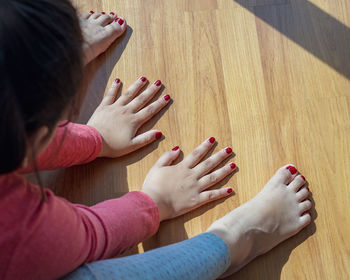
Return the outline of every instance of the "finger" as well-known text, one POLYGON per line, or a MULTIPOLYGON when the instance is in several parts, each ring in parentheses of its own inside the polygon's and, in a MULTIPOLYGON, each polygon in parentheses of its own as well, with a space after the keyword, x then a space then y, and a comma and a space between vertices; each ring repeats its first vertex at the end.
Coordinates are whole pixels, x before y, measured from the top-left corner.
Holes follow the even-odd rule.
POLYGON ((158 160, 155 165, 156 166, 161 167, 165 166, 169 166, 177 157, 178 159, 179 153, 180 155, 180 150, 178 146, 176 146, 170 151, 164 153, 158 160))
POLYGON ((231 163, 203 177, 198 181, 199 185, 200 191, 204 190, 212 186, 221 181, 230 174, 236 169, 236 165, 233 163, 231 163))
POLYGON ((141 77, 136 81, 127 89, 125 93, 121 95, 121 96, 117 101, 116 103, 120 105, 125 105, 128 103, 136 96, 143 86, 145 86, 147 79, 146 77, 141 77))
POLYGON ((155 115, 163 108, 168 104, 170 100, 170 96, 169 95, 165 95, 149 105, 137 113, 136 114, 136 119, 137 117, 140 121, 140 125, 144 124, 145 123, 149 120, 155 115))
POLYGON ((223 188, 221 189, 213 190, 201 192, 199 195, 199 206, 221 198, 229 196, 232 192, 232 188, 223 188))
POLYGON ((113 36, 113 39, 115 39, 123 34, 127 28, 127 25, 125 19, 120 17, 117 17, 113 22, 107 25, 106 25, 104 30, 108 35, 113 36))
POLYGON ((96 19, 96 22, 102 26, 105 26, 109 24, 115 20, 115 17, 110 14, 106 14, 105 12, 101 12, 101 16, 96 19))
POLYGON ((206 140, 201 144, 191 153, 183 160, 183 164, 184 164, 190 168, 191 168, 197 165, 200 161, 209 151, 212 147, 214 142, 215 142, 215 138, 214 137, 210 137, 210 138, 206 140))
POLYGON ((221 162, 232 154, 232 149, 228 147, 216 153, 204 161, 200 163, 195 167, 193 168, 197 174, 199 178, 203 176, 212 170, 221 163, 221 162))
POLYGON ((150 130, 133 138, 131 141, 131 145, 133 148, 133 150, 136 150, 153 142, 160 139, 162 137, 162 133, 160 131, 156 130, 150 130))
POLYGON ((151 100, 154 96, 161 88, 161 81, 159 80, 155 82, 148 88, 130 102, 128 105, 128 107, 130 107, 133 112, 137 112, 147 104, 149 100, 151 100))
POLYGON ((118 77, 112 84, 111 86, 104 97, 101 103, 101 105, 110 105, 114 103, 117 97, 118 91, 120 87, 121 83, 120 79, 118 77))

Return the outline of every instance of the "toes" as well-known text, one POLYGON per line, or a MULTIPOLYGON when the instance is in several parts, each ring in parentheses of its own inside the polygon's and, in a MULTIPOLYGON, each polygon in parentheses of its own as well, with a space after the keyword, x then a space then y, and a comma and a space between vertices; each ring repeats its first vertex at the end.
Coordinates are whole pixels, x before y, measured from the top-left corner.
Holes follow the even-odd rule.
POLYGON ((304 187, 300 189, 296 194, 297 199, 299 202, 305 200, 309 195, 309 191, 307 187, 304 187))
POLYGON ((278 184, 288 184, 297 174, 297 170, 295 166, 290 164, 288 165, 286 165, 280 168, 270 180, 271 183, 278 184))
MULTIPOLYGON (((101 13, 97 13, 93 12, 89 18, 90 19, 95 19, 99 18, 102 14, 101 13)), ((92 12, 91 10, 90 13, 92 12)))
POLYGON ((93 14, 95 13, 93 11, 89 11, 91 12, 83 14, 79 17, 82 19, 87 19, 93 14))
POLYGON ((102 26, 105 26, 109 24, 115 20, 115 17, 110 14, 102 14, 101 16, 96 19, 96 22, 102 26))
POLYGON ((299 205, 299 212, 301 216, 312 207, 312 204, 310 200, 306 200, 302 202, 299 205))
POLYGON ((296 192, 306 183, 305 178, 304 176, 300 175, 297 176, 289 183, 288 188, 296 192))
POLYGON ((299 218, 301 226, 301 228, 303 228, 309 224, 310 224, 311 220, 311 215, 308 213, 306 213, 299 218))
POLYGON ((126 30, 126 26, 127 26, 126 22, 124 18, 118 17, 112 23, 108 24, 105 28, 106 32, 109 32, 111 36, 113 34, 115 37, 116 38, 120 36, 126 30))

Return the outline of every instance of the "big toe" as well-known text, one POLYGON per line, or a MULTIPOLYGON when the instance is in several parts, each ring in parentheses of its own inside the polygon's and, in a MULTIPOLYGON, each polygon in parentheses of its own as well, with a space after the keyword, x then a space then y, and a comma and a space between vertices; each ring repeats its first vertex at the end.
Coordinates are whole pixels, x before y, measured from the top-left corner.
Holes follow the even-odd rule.
POLYGON ((270 180, 271 183, 276 184, 288 184, 297 176, 298 172, 295 166, 291 164, 289 164, 282 167, 274 174, 270 180))

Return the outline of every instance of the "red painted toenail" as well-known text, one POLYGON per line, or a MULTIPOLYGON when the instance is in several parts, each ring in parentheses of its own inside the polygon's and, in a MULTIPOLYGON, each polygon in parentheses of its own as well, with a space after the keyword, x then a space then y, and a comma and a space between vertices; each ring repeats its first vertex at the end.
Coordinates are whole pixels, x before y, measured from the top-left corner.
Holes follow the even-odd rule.
POLYGON ((139 79, 143 82, 146 82, 147 80, 147 78, 143 76, 139 79))
POLYGON ((165 95, 164 97, 165 101, 168 101, 170 99, 170 95, 165 95))
POLYGON ((124 21, 123 19, 119 19, 118 22, 120 25, 123 25, 124 21))
POLYGON ((297 171, 297 169, 293 166, 289 165, 291 166, 287 166, 286 169, 288 169, 293 176, 297 171))
POLYGON ((232 149, 229 147, 225 149, 226 153, 228 154, 232 153, 232 149))
POLYGON ((214 137, 210 137, 209 140, 209 141, 212 145, 215 141, 215 138, 214 137))
POLYGON ((105 15, 105 12, 101 12, 102 15, 105 15))
POLYGON ((231 169, 235 169, 236 168, 236 164, 234 163, 230 163, 230 165, 231 169))
POLYGON ((119 84, 120 83, 120 79, 118 78, 116 79, 115 80, 116 84, 119 84))
POLYGON ((179 148, 179 146, 175 146, 172 150, 173 151, 177 151, 179 148))
POLYGON ((157 86, 160 86, 161 85, 161 81, 159 80, 158 80, 155 82, 153 83, 157 86))
POLYGON ((162 132, 156 132, 155 134, 155 138, 158 139, 160 139, 162 136, 162 132))
POLYGON ((116 14, 114 12, 110 12, 110 15, 114 16, 116 14))
POLYGON ((232 188, 228 188, 230 189, 227 189, 227 193, 230 193, 228 194, 232 193, 233 189, 232 191, 232 188))
POLYGON ((305 177, 302 175, 301 174, 301 178, 305 181, 306 181, 305 177))
POLYGON ((306 188, 310 193, 310 191, 309 187, 306 187, 306 188))
POLYGON ((119 18, 118 16, 115 20, 116 23, 119 19, 119 18))
POLYGON ((94 14, 94 11, 91 10, 89 13, 94 14))

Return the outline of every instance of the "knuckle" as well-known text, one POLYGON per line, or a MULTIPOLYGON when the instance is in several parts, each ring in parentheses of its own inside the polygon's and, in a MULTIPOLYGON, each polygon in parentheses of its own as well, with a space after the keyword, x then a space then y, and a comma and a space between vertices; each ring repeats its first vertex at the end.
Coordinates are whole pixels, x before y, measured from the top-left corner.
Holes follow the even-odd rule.
POLYGON ((194 150, 193 150, 192 155, 194 158, 195 156, 195 158, 200 156, 201 154, 201 150, 197 148, 194 150))
POLYGON ((209 177, 209 182, 211 183, 215 183, 217 180, 217 176, 214 174, 210 174, 209 177))
POLYGON ((146 109, 147 116, 148 115, 153 115, 155 112, 155 107, 153 106, 148 106, 146 109))
POLYGON ((212 167, 213 165, 213 164, 212 160, 208 159, 204 161, 204 167, 207 169, 212 167))

